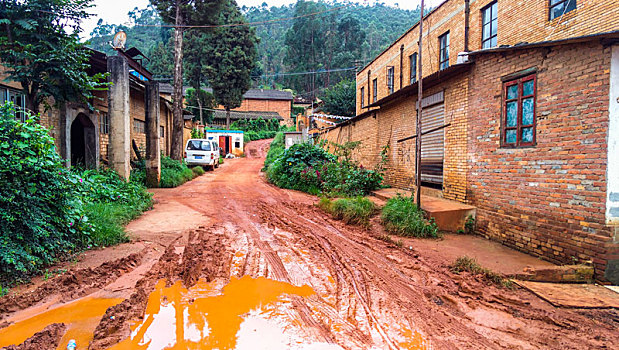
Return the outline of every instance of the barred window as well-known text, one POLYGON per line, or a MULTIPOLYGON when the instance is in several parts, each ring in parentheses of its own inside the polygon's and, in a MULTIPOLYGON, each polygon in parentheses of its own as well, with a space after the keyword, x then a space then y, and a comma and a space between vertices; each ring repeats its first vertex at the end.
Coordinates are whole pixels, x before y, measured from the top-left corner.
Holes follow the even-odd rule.
POLYGON ((376 102, 377 100, 377 79, 374 79, 372 83, 372 87, 373 101, 371 102, 376 102))
POLYGON ((109 134, 109 117, 108 113, 105 112, 101 112, 100 115, 100 134, 109 134))
POLYGON ((394 92, 394 67, 392 66, 387 68, 387 81, 388 93, 390 94, 394 92))
POLYGON ((161 138, 165 137, 164 134, 165 136, 164 131, 164 126, 160 126, 160 136, 161 138))
POLYGON ((365 107, 365 98, 364 87, 361 87, 360 94, 361 92, 361 106, 362 108, 365 107))
POLYGON ((136 133, 140 133, 145 134, 145 122, 137 119, 134 119, 134 132, 136 133))

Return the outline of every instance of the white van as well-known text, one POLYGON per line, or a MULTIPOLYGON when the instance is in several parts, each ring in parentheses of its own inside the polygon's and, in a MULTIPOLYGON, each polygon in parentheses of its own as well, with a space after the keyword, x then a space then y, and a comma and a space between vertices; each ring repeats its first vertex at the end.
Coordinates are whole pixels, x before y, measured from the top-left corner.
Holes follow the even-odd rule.
POLYGON ((192 167, 197 165, 210 168, 212 170, 218 167, 220 154, 219 147, 215 141, 204 139, 191 139, 187 141, 185 149, 185 162, 192 167))

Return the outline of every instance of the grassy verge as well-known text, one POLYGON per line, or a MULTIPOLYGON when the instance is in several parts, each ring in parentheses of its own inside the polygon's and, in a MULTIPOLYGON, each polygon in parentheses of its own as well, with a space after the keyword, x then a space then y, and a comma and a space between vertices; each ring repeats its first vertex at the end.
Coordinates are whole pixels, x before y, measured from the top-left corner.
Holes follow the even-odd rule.
POLYGON ((374 214, 376 208, 373 202, 364 197, 346 198, 331 200, 325 197, 322 197, 318 205, 320 208, 329 213, 335 218, 343 221, 348 224, 356 224, 366 226, 368 226, 370 217, 374 214))
POLYGON ((463 256, 458 258, 450 267, 450 270, 454 273, 458 274, 465 271, 470 273, 474 275, 481 275, 484 279, 497 285, 501 287, 512 288, 512 282, 508 280, 503 278, 503 276, 479 265, 476 260, 467 256, 463 256))
POLYGON ((425 219, 422 211, 416 205, 411 198, 397 196, 388 200, 387 204, 383 207, 381 217, 383 224, 388 231, 394 234, 410 237, 429 237, 434 238, 439 237, 438 227, 431 218, 429 221, 425 219))
POLYGON ((192 171, 195 177, 200 176, 204 174, 205 172, 205 171, 201 166, 198 166, 191 168, 192 171))
POLYGON ((382 235, 375 237, 380 240, 394 245, 400 248, 403 247, 403 243, 404 243, 402 239, 394 240, 390 235, 386 234, 382 234, 382 235))

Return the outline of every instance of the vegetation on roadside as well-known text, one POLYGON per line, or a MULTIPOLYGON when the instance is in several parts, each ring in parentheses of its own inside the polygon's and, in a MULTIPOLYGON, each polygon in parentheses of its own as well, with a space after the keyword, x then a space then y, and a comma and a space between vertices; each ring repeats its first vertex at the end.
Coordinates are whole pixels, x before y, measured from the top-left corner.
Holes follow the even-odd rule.
POLYGON ((343 198, 332 200, 326 197, 322 197, 319 202, 318 205, 321 209, 330 214, 335 218, 343 221, 348 224, 355 224, 365 226, 369 226, 369 221, 376 209, 375 204, 366 198, 358 196, 353 198, 343 198))
POLYGON ((425 220, 423 211, 419 209, 412 198, 400 196, 399 195, 388 200, 386 204, 383 208, 381 217, 383 224, 388 231, 397 235, 415 237, 426 237, 435 238, 439 236, 438 228, 433 219, 425 220))
POLYGON ((508 288, 512 288, 512 282, 507 279, 503 278, 502 275, 492 271, 479 265, 475 259, 467 256, 463 256, 458 258, 450 267, 450 271, 454 273, 458 274, 465 271, 470 273, 474 275, 480 275, 486 280, 495 284, 499 286, 508 288))
MULTIPOLYGON (((179 186, 188 181, 189 181, 201 174, 197 174, 198 170, 193 170, 187 167, 186 163, 183 161, 177 161, 167 156, 161 156, 161 172, 160 187, 165 188, 173 188, 179 186)), ((146 184, 145 162, 143 160, 137 164, 136 168, 132 170, 131 177, 131 181, 144 185, 146 184)))
POLYGON ((279 187, 298 190, 317 195, 321 193, 325 194, 336 193, 347 197, 362 196, 380 187, 383 177, 379 166, 372 170, 366 168, 352 160, 352 150, 358 146, 359 142, 340 145, 335 145, 333 155, 324 149, 325 144, 314 145, 310 143, 295 144, 288 149, 284 147, 283 135, 278 135, 272 144, 265 162, 265 169, 268 180, 279 187))
POLYGON ((60 259, 68 257, 84 248, 118 243, 127 239, 121 226, 152 206, 151 196, 142 185, 124 182, 115 172, 105 170, 69 171, 65 168, 64 163, 56 151, 53 139, 46 128, 40 125, 36 116, 25 114, 25 123, 15 119, 15 111, 11 102, 0 107, 0 195, 0 284, 5 286, 19 280, 25 280, 60 259))
POLYGON ((242 119, 234 122, 230 125, 232 130, 240 130, 244 132, 244 142, 246 143, 252 141, 271 138, 274 138, 278 132, 289 131, 295 129, 280 125, 279 119, 264 119, 260 118, 258 119, 242 119))

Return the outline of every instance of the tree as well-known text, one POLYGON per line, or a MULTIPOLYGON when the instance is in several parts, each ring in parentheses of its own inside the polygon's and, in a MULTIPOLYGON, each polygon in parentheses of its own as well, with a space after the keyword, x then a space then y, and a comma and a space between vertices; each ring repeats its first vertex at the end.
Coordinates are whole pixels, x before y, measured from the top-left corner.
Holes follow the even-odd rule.
POLYGON ((151 2, 158 10, 162 19, 167 23, 173 23, 175 27, 174 34, 174 87, 172 96, 173 108, 173 123, 171 145, 171 158, 181 160, 183 156, 182 146, 183 138, 183 117, 182 113, 183 93, 183 35, 188 25, 206 25, 213 24, 218 17, 220 6, 224 0, 151 0, 151 2))
POLYGON ((334 86, 325 90, 323 99, 324 103, 323 108, 327 113, 335 115, 346 116, 354 116, 355 114, 356 88, 355 81, 349 80, 342 80, 334 86))
POLYGON ((186 100, 187 108, 194 116, 198 114, 200 122, 204 125, 212 122, 213 112, 208 110, 216 107, 217 105, 213 94, 208 92, 203 89, 197 90, 193 88, 189 88, 186 92, 186 100))
MULTIPOLYGON (((254 29, 245 25, 233 26, 220 27, 212 33, 209 33, 209 45, 213 51, 208 57, 206 71, 209 83, 212 88, 216 101, 226 109, 226 127, 230 128, 230 110, 238 107, 242 104, 243 95, 251 86, 251 73, 256 65, 257 51, 256 46, 257 40, 254 29)), ((234 0, 228 0, 220 15, 220 24, 244 23, 245 20, 234 0)))
POLYGON ((88 75, 90 51, 80 42, 79 35, 82 29, 79 23, 90 15, 85 11, 91 7, 91 0, 25 0, 23 1, 1 1, 0 8, 0 61, 7 69, 7 79, 20 83, 26 100, 26 108, 35 113, 39 113, 39 105, 48 102, 47 97, 52 97, 56 105, 69 101, 79 101, 89 105, 89 101, 92 97, 92 91, 101 88, 100 81, 105 77, 101 74, 88 75))

